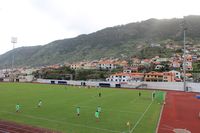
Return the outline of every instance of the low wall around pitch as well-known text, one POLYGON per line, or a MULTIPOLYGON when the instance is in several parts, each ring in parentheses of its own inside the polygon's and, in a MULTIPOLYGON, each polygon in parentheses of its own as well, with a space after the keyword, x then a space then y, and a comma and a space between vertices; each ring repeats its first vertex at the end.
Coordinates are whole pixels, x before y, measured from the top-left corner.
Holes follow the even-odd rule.
POLYGON ((168 90, 172 90, 183 91, 183 83, 181 82, 138 82, 134 83, 131 83, 125 84, 121 87, 128 88, 130 88, 140 86, 138 85, 145 84, 146 86, 146 88, 151 89, 159 89, 163 90, 161 89, 168 90))
MULTIPOLYGON (((62 81, 66 82, 66 85, 74 85, 81 86, 79 85, 94 86, 99 87, 99 83, 103 83, 110 84, 110 87, 116 87, 118 88, 117 84, 120 85, 121 88, 136 88, 142 84, 146 85, 145 87, 141 87, 141 88, 152 89, 167 90, 184 91, 184 89, 183 82, 135 82, 125 83, 113 82, 109 82, 101 81, 103 82, 97 81, 99 82, 93 81, 82 81, 66 80, 57 80, 41 79, 37 79, 36 83, 37 82, 40 83, 55 84, 59 84, 59 81, 62 83, 64 82, 62 81)), ((187 82, 186 84, 188 91, 195 92, 200 92, 200 83, 195 83, 187 82)))

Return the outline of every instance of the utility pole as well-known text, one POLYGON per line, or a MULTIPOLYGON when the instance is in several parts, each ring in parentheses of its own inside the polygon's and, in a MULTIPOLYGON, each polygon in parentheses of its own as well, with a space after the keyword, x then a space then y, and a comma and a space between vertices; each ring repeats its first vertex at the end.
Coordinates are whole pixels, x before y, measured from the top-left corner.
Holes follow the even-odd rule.
POLYGON ((14 82, 14 55, 15 57, 14 53, 15 45, 17 42, 17 37, 11 37, 11 42, 13 45, 13 50, 12 54, 13 52, 12 57, 12 69, 11 67, 12 71, 12 82, 14 82))

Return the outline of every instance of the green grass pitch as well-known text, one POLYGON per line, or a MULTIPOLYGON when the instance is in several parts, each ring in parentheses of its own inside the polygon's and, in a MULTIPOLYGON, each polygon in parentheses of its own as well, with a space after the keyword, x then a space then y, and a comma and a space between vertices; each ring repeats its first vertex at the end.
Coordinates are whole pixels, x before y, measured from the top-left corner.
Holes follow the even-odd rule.
POLYGON ((13 121, 51 129, 69 133, 128 133, 130 129, 130 133, 153 133, 155 132, 161 108, 161 104, 158 102, 162 102, 160 97, 164 96, 164 92, 157 92, 156 94, 160 95, 152 102, 152 91, 148 90, 135 90, 125 89, 103 88, 90 88, 90 89, 82 87, 82 88, 75 86, 56 85, 40 84, 18 83, 0 83, 0 119, 13 121), (100 114, 100 119, 97 123, 94 115, 97 108, 97 106, 101 106, 102 110, 100 114), (18 102, 22 108, 19 113, 15 113, 15 106, 18 102), (40 99, 44 102, 41 108, 37 108, 37 104, 40 99), (76 108, 78 105, 80 108, 80 117, 77 117, 76 112, 76 108), (140 98, 138 95, 139 91, 143 94, 140 98), (102 92, 102 96, 98 97, 98 92, 102 92), (129 122, 131 126, 127 126, 127 122, 129 122))

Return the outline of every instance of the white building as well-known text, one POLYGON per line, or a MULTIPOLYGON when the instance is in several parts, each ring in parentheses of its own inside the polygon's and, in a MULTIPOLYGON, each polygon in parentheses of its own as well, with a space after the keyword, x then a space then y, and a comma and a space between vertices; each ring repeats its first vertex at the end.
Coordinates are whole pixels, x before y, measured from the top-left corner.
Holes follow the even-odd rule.
POLYGON ((172 65, 173 68, 180 68, 181 66, 181 64, 177 61, 173 61, 171 65, 172 65))
POLYGON ((165 67, 162 65, 156 65, 155 70, 160 70, 165 67))
POLYGON ((171 72, 174 73, 175 77, 175 78, 180 79, 181 79, 181 73, 178 71, 173 70, 169 72, 171 72))
POLYGON ((161 45, 156 43, 153 43, 149 45, 152 47, 161 47, 161 45))
POLYGON ((138 66, 132 66, 130 67, 124 67, 123 69, 123 73, 129 73, 138 72, 138 66))
POLYGON ((158 58, 157 57, 156 62, 166 62, 170 60, 167 58, 158 58))
POLYGON ((0 78, 4 78, 5 76, 4 71, 2 70, 0 70, 0 78))
POLYGON ((110 75, 110 77, 106 79, 107 81, 112 82, 139 82, 143 81, 144 75, 143 73, 118 73, 110 75))
POLYGON ((76 69, 80 69, 84 66, 80 63, 74 63, 76 64, 72 64, 71 63, 70 68, 76 70, 76 69))
POLYGON ((33 72, 39 69, 21 69, 19 74, 16 74, 19 76, 16 77, 16 81, 21 82, 32 82, 34 79, 33 72))
POLYGON ((186 70, 193 70, 192 63, 193 62, 187 61, 186 64, 186 70))
POLYGON ((98 69, 111 70, 117 68, 116 64, 112 63, 114 62, 108 61, 102 61, 98 63, 97 67, 98 69))

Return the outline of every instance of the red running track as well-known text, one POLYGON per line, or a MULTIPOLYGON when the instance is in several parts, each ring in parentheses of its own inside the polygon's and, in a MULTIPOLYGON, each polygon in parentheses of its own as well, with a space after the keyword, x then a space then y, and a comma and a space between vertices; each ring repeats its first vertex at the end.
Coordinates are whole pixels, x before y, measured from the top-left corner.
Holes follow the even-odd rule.
POLYGON ((158 133, 174 133, 173 129, 186 129, 188 130, 192 133, 200 133, 200 119, 198 116, 198 115, 200 111, 200 99, 196 99, 198 98, 194 97, 198 94, 196 93, 182 92, 172 91, 168 91, 166 97, 166 101, 165 99, 166 104, 164 106, 163 111, 161 117, 160 123, 158 129, 158 133))
POLYGON ((13 122, 11 122, 0 120, 0 133, 60 133, 60 132, 49 130, 50 129, 39 128, 31 126, 20 124, 13 122))

